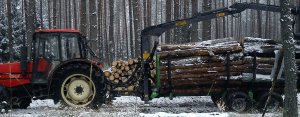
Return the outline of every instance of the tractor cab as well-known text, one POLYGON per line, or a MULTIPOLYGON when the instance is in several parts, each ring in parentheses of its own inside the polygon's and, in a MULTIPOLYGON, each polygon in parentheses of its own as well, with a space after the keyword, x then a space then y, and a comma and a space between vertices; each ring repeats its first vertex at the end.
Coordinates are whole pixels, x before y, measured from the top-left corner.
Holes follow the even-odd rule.
POLYGON ((31 59, 33 63, 32 67, 32 76, 33 74, 32 81, 34 83, 45 83, 47 82, 47 78, 51 70, 56 66, 65 61, 77 58, 82 59, 86 57, 86 50, 84 46, 85 42, 82 38, 81 34, 80 34, 79 30, 69 30, 54 29, 50 30, 36 30, 33 36, 31 52, 31 59))

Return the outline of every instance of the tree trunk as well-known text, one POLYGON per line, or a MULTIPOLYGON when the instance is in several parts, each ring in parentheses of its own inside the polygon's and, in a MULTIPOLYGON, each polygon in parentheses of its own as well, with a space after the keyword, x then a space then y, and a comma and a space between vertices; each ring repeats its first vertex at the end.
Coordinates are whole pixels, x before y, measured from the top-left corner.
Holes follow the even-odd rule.
MULTIPOLYGON (((181 13, 180 6, 180 1, 178 0, 174 0, 174 14, 173 14, 174 16, 174 20, 176 20, 180 18, 180 11, 181 13)), ((180 35, 181 35, 181 31, 180 28, 174 28, 174 35, 172 39, 173 44, 174 43, 178 43, 181 39, 179 39, 180 35)))
MULTIPOLYGON (((170 22, 172 19, 171 20, 172 14, 172 0, 166 0, 166 22, 170 22)), ((168 43, 168 45, 171 41, 172 34, 171 33, 172 29, 168 31, 166 31, 165 43, 168 43)))
POLYGON ((132 17, 134 17, 133 14, 133 5, 132 0, 128 0, 129 8, 129 20, 130 24, 129 25, 130 29, 129 32, 130 46, 130 58, 134 58, 135 53, 134 46, 134 42, 135 38, 134 36, 135 32, 133 32, 134 30, 133 31, 134 26, 133 28, 133 23, 135 19, 132 17))
POLYGON ((114 29, 115 31, 114 26, 115 21, 114 8, 114 0, 109 0, 109 14, 110 12, 109 19, 109 40, 108 40, 110 50, 109 48, 109 50, 110 56, 109 54, 109 59, 110 61, 114 60, 115 48, 115 43, 114 38, 115 40, 114 29))
MULTIPOLYGON (((202 41, 206 40, 210 40, 211 38, 211 21, 209 20, 207 21, 203 21, 203 28, 202 37, 202 41)), ((203 10, 204 12, 210 10, 211 10, 211 0, 204 0, 203 3, 203 10)))
POLYGON ((81 12, 80 10, 81 13, 80 14, 80 20, 81 18, 80 23, 80 29, 81 33, 85 36, 87 36, 87 16, 85 15, 87 15, 86 0, 81 0, 81 5, 80 3, 81 9, 80 7, 81 12))
POLYGON ((292 5, 290 0, 281 0, 280 3, 282 8, 281 11, 281 28, 284 56, 284 66, 285 82, 285 86, 284 90, 285 94, 284 103, 284 109, 283 116, 286 117, 296 117, 298 116, 297 97, 297 77, 295 69, 296 70, 297 70, 295 60, 295 52, 294 41, 292 37, 293 35, 293 29, 289 27, 293 26, 292 25, 292 19, 293 19, 291 14, 290 7, 292 5))
MULTIPOLYGON (((35 21, 36 17, 35 19, 36 16, 35 11, 35 7, 32 6, 35 6, 35 0, 26 0, 25 4, 26 6, 25 5, 26 9, 25 7, 26 16, 25 14, 26 24, 26 29, 27 41, 27 45, 30 45, 32 41, 32 37, 35 29, 35 23, 36 19, 35 21)), ((28 55, 30 55, 31 51, 30 53, 30 49, 29 48, 28 55)))
POLYGON ((13 33, 12 24, 12 16, 11 9, 12 5, 11 1, 12 2, 11 0, 7 0, 7 15, 8 25, 8 29, 7 33, 9 41, 9 56, 10 54, 9 61, 12 62, 13 60, 13 54, 14 56, 13 49, 13 40, 12 31, 13 33))
POLYGON ((139 0, 132 0, 133 10, 134 26, 134 31, 135 47, 135 57, 139 56, 140 54, 140 30, 141 32, 140 26, 141 28, 140 19, 140 13, 141 15, 140 11, 141 13, 140 9, 139 0))
MULTIPOLYGON (((196 42, 199 41, 198 32, 198 23, 194 23, 193 25, 192 23, 191 30, 191 40, 192 42, 196 42)), ((192 16, 198 13, 198 0, 193 0, 191 1, 192 7, 192 16)))
POLYGON ((98 33, 97 26, 97 16, 96 11, 97 13, 96 8, 96 0, 89 0, 89 22, 90 20, 89 26, 90 30, 89 28, 89 36, 90 46, 93 51, 96 52, 97 48, 96 45, 97 47, 96 39, 97 41, 97 31, 98 33))
MULTIPOLYGON (((68 28, 71 29, 72 29, 72 16, 71 12, 72 8, 71 4, 71 0, 68 0, 68 28)), ((74 29, 74 28, 73 27, 73 29, 74 29)))
POLYGON ((74 21, 73 23, 74 25, 74 29, 78 29, 78 25, 77 16, 78 9, 77 11, 77 4, 76 0, 73 0, 73 7, 74 13, 73 17, 74 21))
POLYGON ((56 12, 57 8, 57 4, 56 1, 58 0, 53 0, 53 5, 52 3, 53 7, 53 28, 56 29, 57 27, 57 13, 56 12))
POLYGON ((103 37, 105 33, 103 28, 106 27, 102 25, 104 25, 103 20, 105 17, 103 16, 106 16, 102 14, 104 14, 104 9, 105 11, 104 6, 105 4, 104 3, 106 2, 102 1, 98 1, 98 21, 97 19, 98 25, 98 44, 97 48, 99 49, 99 55, 100 59, 99 57, 100 60, 98 61, 105 63, 107 63, 104 60, 104 39, 103 37))
MULTIPOLYGON (((51 20, 52 22, 51 17, 51 3, 54 3, 50 1, 52 0, 48 0, 48 10, 47 8, 48 12, 48 15, 47 13, 48 17, 48 28, 51 29, 52 29, 52 25, 51 22, 52 24, 51 20)), ((53 7, 53 6, 52 5, 52 7, 53 7)))
POLYGON ((43 18, 43 0, 40 0, 40 29, 44 29, 43 18))

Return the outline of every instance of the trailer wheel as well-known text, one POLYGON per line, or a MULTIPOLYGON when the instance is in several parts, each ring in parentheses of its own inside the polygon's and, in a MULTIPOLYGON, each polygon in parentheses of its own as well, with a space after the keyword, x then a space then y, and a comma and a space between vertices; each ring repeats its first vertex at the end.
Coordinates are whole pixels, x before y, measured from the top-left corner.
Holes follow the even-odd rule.
POLYGON ((88 106, 92 108, 97 108, 101 106, 104 102, 106 90, 106 86, 104 82, 104 77, 102 71, 96 71, 94 68, 91 75, 90 72, 90 66, 86 64, 71 64, 64 68, 63 68, 62 77, 58 78, 57 80, 58 80, 57 84, 52 84, 58 86, 54 89, 56 89, 54 93, 54 100, 59 100, 61 101, 63 105, 68 105, 72 107, 84 107, 88 106), (92 78, 89 76, 92 75, 92 78))
MULTIPOLYGON (((273 112, 280 111, 280 110, 283 106, 283 100, 282 96, 277 93, 272 93, 270 102, 269 103, 267 106, 267 110, 265 111, 269 112, 273 112)), ((263 110, 265 106, 265 104, 269 95, 269 92, 267 92, 265 93, 259 97, 258 104, 258 108, 260 111, 264 111, 263 110)))
POLYGON ((221 97, 222 96, 216 95, 211 95, 211 99, 214 104, 217 105, 218 102, 220 101, 221 97))
POLYGON ((243 92, 239 92, 240 91, 236 92, 233 92, 229 94, 227 98, 226 105, 228 107, 229 111, 240 112, 244 112, 248 110, 251 105, 251 101, 249 96, 245 93, 243 92))

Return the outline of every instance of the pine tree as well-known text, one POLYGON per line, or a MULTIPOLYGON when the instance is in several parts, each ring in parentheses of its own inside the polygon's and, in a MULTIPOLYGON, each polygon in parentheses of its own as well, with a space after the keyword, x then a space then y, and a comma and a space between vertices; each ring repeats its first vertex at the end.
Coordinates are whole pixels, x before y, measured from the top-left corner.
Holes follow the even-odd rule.
MULTIPOLYGON (((0 54, 1 52, 0 62, 8 61, 9 60, 8 45, 8 39, 6 33, 8 28, 6 15, 5 12, 6 12, 4 8, 6 7, 0 7, 0 54)), ((0 6, 5 6, 3 1, 0 1, 0 6)))
POLYGON ((22 16, 22 12, 21 12, 22 10, 20 6, 22 5, 20 0, 12 0, 12 18, 13 20, 12 25, 13 33, 12 31, 13 37, 13 45, 15 56, 14 54, 14 59, 19 59, 20 55, 20 48, 22 45, 23 34, 24 28, 24 24, 25 24, 22 16))

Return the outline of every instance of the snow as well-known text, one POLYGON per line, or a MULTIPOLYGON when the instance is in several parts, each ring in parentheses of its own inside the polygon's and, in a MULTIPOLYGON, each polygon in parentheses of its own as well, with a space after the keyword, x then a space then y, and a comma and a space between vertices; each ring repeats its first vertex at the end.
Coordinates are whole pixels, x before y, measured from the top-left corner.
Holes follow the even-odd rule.
MULTIPOLYGON (((64 116, 75 117, 97 117, 95 116, 104 117, 242 117, 254 117, 261 116, 261 113, 243 113, 223 112, 219 111, 208 96, 200 96, 176 97, 172 100, 166 97, 164 99, 163 97, 151 100, 147 106, 139 97, 131 96, 123 96, 121 97, 117 97, 113 100, 112 104, 107 104, 103 105, 100 109, 95 110, 87 108, 73 108, 67 107, 63 108, 58 104, 54 104, 52 100, 49 99, 45 100, 34 100, 27 109, 18 109, 12 110, 6 114, 0 114, 1 117, 60 117, 64 116)), ((265 117, 281 117, 282 113, 278 112, 276 113, 267 113, 265 117)), ((300 94, 298 94, 298 106, 300 103, 300 94)))
POLYGON ((218 112, 210 113, 187 113, 173 114, 162 112, 157 112, 159 113, 151 114, 147 114, 141 113, 140 116, 143 117, 228 117, 230 116, 226 113, 216 113, 218 112))

